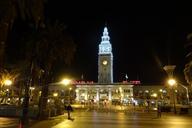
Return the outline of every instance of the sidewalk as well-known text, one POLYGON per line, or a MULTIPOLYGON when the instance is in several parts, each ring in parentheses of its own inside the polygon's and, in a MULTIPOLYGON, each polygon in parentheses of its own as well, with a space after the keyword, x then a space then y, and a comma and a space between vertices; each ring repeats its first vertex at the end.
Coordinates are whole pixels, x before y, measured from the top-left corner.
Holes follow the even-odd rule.
POLYGON ((29 128, 52 128, 50 127, 54 126, 59 123, 67 119, 67 115, 65 114, 66 115, 62 115, 54 117, 50 117, 50 118, 46 120, 38 121, 31 122, 29 126, 31 127, 29 128))
MULTIPOLYGON (((179 117, 183 119, 183 118, 187 118, 191 119, 192 116, 188 115, 189 114, 184 114, 182 115, 178 113, 179 114, 175 114, 172 112, 168 113, 164 112, 162 112, 161 118, 158 118, 157 116, 157 112, 155 111, 144 112, 142 111, 127 112, 123 111, 116 111, 115 113, 120 113, 118 112, 122 113, 122 112, 127 116, 130 118, 140 117, 144 118, 143 117, 151 118, 152 121, 152 119, 165 120, 169 119, 173 120, 177 118, 174 117, 179 117)), ((68 120, 67 118, 67 114, 66 113, 63 115, 58 116, 54 117, 51 117, 47 120, 30 122, 32 123, 29 128, 53 128, 51 127, 55 126, 60 123, 64 122, 68 120)), ((95 113, 90 111, 88 112, 84 111, 80 111, 76 110, 77 111, 73 112, 72 117, 75 117, 77 121, 78 120, 77 115, 79 112, 86 113, 95 113)), ((96 112, 100 113, 102 112, 98 111, 96 112)), ((106 113, 104 112, 103 112, 101 113, 106 113)), ((111 112, 113 113, 115 112, 111 112)), ((94 114, 93 115, 94 117, 94 114)))

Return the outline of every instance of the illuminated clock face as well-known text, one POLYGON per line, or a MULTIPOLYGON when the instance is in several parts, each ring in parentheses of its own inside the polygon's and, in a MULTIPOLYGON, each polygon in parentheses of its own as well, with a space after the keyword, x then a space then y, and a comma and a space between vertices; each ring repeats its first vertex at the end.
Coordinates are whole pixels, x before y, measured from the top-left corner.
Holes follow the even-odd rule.
POLYGON ((107 65, 108 63, 105 59, 102 63, 103 65, 107 65))

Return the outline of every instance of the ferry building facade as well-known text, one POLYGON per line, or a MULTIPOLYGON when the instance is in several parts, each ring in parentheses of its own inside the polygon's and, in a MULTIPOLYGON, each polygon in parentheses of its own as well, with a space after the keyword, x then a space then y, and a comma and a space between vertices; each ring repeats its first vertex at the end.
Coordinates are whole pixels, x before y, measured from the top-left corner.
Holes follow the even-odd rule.
MULTIPOLYGON (((93 102, 107 101, 111 102, 115 101, 122 102, 132 102, 133 96, 133 89, 134 83, 129 82, 115 83, 113 81, 113 59, 112 46, 110 42, 110 39, 107 27, 105 27, 103 33, 102 38, 101 36, 101 41, 99 45, 98 58, 98 82, 96 83, 76 83, 76 101, 78 102, 95 101, 93 102)), ((137 83, 135 84, 140 84, 138 83, 137 83)))

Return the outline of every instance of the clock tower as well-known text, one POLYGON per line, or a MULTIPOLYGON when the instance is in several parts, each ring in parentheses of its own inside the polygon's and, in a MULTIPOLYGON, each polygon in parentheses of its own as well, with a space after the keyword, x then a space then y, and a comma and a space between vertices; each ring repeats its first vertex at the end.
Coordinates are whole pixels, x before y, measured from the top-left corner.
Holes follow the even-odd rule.
POLYGON ((113 60, 112 47, 110 43, 110 38, 108 34, 108 30, 107 27, 105 27, 103 33, 102 39, 100 44, 99 45, 98 62, 98 82, 101 83, 113 83, 113 60))

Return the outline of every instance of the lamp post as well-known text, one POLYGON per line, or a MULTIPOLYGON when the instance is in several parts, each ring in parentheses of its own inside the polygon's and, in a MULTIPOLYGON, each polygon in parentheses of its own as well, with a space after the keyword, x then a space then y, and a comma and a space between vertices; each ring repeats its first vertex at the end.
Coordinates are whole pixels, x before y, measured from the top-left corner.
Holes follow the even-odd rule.
MULTIPOLYGON (((8 79, 4 79, 2 85, 2 92, 5 92, 4 90, 4 86, 7 86, 8 88, 6 90, 6 93, 3 94, 7 94, 5 95, 9 96, 9 85, 10 87, 12 84, 12 80, 8 79)), ((8 98, 7 96, 5 101, 7 101, 7 97, 8 98)))
POLYGON ((175 93, 173 87, 174 87, 176 83, 175 79, 173 79, 173 72, 176 67, 176 65, 166 65, 162 68, 167 72, 169 80, 167 81, 171 88, 173 94, 173 98, 174 110, 175 115, 176 113, 175 99, 175 93))
MULTIPOLYGON (((71 79, 65 78, 60 82, 64 85, 67 86, 70 84, 71 84, 71 79)), ((68 102, 70 105, 70 92, 72 88, 69 88, 68 95, 68 102)))
POLYGON ((176 84, 176 80, 172 78, 171 77, 168 81, 168 83, 170 86, 172 91, 173 97, 173 104, 174 112, 176 115, 176 109, 175 100, 175 96, 174 87, 176 84))
POLYGON ((66 78, 64 79, 60 82, 66 86, 68 86, 71 82, 71 80, 66 78))

